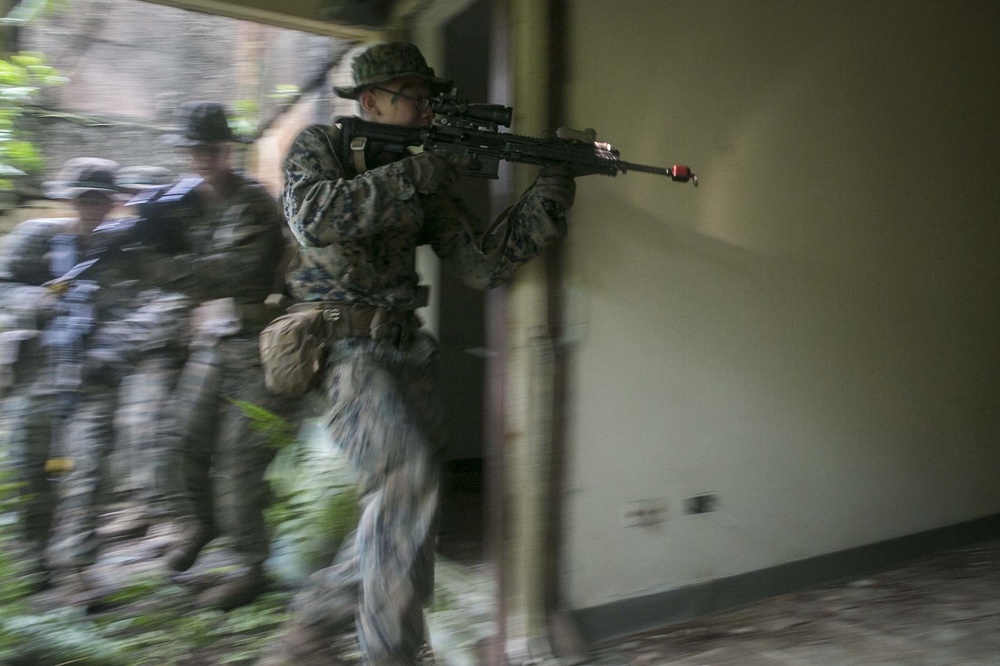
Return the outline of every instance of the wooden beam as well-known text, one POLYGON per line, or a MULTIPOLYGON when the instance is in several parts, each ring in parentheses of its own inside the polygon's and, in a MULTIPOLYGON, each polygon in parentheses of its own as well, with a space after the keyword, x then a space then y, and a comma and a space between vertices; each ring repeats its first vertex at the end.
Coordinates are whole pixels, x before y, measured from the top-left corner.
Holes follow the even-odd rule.
POLYGON ((333 3, 328 0, 242 0, 142 0, 148 2, 215 15, 251 21, 343 39, 366 42, 384 38, 390 26, 366 26, 328 19, 326 12, 333 3))

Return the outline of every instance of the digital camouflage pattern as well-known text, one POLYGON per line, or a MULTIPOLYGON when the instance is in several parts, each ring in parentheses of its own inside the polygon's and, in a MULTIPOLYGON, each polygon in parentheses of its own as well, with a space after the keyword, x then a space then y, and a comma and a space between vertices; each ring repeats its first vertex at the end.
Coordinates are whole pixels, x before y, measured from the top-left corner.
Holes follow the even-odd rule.
POLYGON ((362 514, 356 531, 346 538, 332 566, 312 574, 293 604, 299 625, 309 628, 313 634, 332 637, 355 624, 366 663, 409 664, 424 642, 423 605, 434 588, 434 551, 443 449, 443 413, 437 389, 438 355, 436 340, 420 332, 405 350, 391 343, 351 337, 332 343, 322 390, 324 402, 321 420, 333 442, 338 442, 357 477, 362 514))
POLYGON ((234 172, 223 196, 208 203, 204 214, 192 220, 187 231, 191 252, 165 259, 157 271, 168 278, 165 288, 182 292, 193 301, 204 304, 192 314, 192 338, 189 355, 177 382, 169 454, 177 491, 171 499, 173 511, 192 523, 191 530, 204 535, 230 537, 235 559, 256 566, 265 561, 269 546, 262 515, 269 499, 263 474, 275 451, 266 434, 256 430, 235 401, 245 401, 290 419, 296 407, 291 400, 266 391, 257 344, 259 332, 276 313, 263 305, 273 288, 286 245, 279 209, 272 197, 257 183, 234 172))
POLYGON ((355 58, 352 63, 353 86, 345 87, 334 86, 335 93, 344 98, 354 98, 362 87, 380 84, 402 76, 415 75, 425 78, 434 93, 449 91, 453 81, 436 76, 433 69, 427 65, 426 61, 417 47, 412 44, 404 42, 380 43, 370 47, 355 58))
MULTIPOLYGON (((25 508, 24 521, 27 539, 39 551, 47 545, 46 559, 57 568, 90 563, 96 548, 93 530, 107 480, 101 472, 114 445, 113 419, 117 405, 116 381, 141 351, 163 335, 164 322, 130 319, 143 300, 138 268, 146 264, 149 256, 142 251, 99 265, 85 277, 99 285, 93 296, 94 328, 87 340, 83 365, 89 370, 78 387, 60 386, 56 380, 62 371, 48 349, 32 348, 31 371, 18 377, 18 398, 7 403, 16 462, 20 477, 34 495, 25 508), (58 455, 73 458, 73 467, 60 484, 56 536, 49 535, 56 490, 45 471, 45 461, 58 455), (68 412, 71 398, 77 406, 68 412)), ((34 325, 41 329, 47 325, 59 310, 58 299, 41 284, 59 275, 54 268, 54 239, 61 238, 60 248, 75 247, 73 254, 80 258, 88 240, 75 233, 76 219, 46 219, 24 221, 0 242, 0 300, 8 317, 20 312, 20 326, 31 326, 28 314, 35 307, 34 325)), ((158 296, 146 295, 146 308, 159 309, 158 296)))
MULTIPOLYGON (((430 336, 418 332, 411 343, 398 344, 412 336, 382 339, 348 338, 332 342, 321 387, 313 393, 329 437, 340 445, 361 480, 362 515, 357 532, 346 541, 332 566, 314 574, 294 603, 295 612, 284 646, 284 663, 294 664, 352 621, 356 624, 365 664, 411 664, 425 636, 422 609, 433 587, 433 540, 436 533, 442 449, 441 412, 437 391, 437 344, 430 336), (303 632, 312 639, 299 642, 303 632)), ((563 219, 548 213, 541 199, 529 189, 513 208, 507 225, 486 241, 484 254, 478 246, 484 225, 447 191, 432 195, 418 194, 404 159, 356 174, 336 128, 315 125, 301 132, 286 157, 284 202, 286 219, 299 243, 299 265, 290 277, 289 291, 303 301, 346 301, 403 311, 424 305, 426 293, 415 270, 415 248, 428 243, 448 268, 473 286, 484 290, 510 280, 516 269, 564 234, 563 219)))
MULTIPOLYGON (((76 408, 67 421, 61 454, 73 458, 73 469, 61 483, 60 502, 48 560, 54 569, 87 567, 95 562, 99 544, 96 535, 97 522, 103 503, 114 488, 111 456, 122 441, 120 425, 127 406, 148 394, 140 390, 125 401, 122 380, 141 371, 151 371, 142 361, 160 354, 171 354, 185 338, 188 303, 176 295, 153 288, 140 291, 131 299, 131 309, 115 318, 102 323, 93 335, 91 344, 102 351, 101 357, 115 366, 110 372, 99 373, 86 380, 76 408)), ((169 395, 154 396, 164 402, 145 401, 141 404, 145 411, 141 418, 152 437, 143 443, 147 454, 129 471, 148 477, 151 483, 144 490, 140 498, 158 501, 167 491, 166 480, 161 469, 166 443, 162 428, 169 395)), ((156 375, 142 378, 149 380, 148 391, 154 391, 162 385, 156 375)))
POLYGON ((505 236, 505 229, 499 229, 487 243, 486 254, 479 251, 479 240, 486 226, 448 191, 433 195, 419 195, 403 160, 356 174, 348 156, 333 153, 343 143, 336 127, 313 125, 302 132, 292 146, 285 162, 284 211, 289 225, 299 244, 299 265, 290 277, 288 288, 297 301, 329 300, 365 303, 396 309, 411 309, 425 304, 415 267, 417 246, 429 244, 441 259, 444 267, 474 288, 489 289, 510 279, 518 268, 564 234, 564 221, 548 213, 542 200, 529 189, 514 208, 507 223, 512 225, 507 245, 494 257, 492 252, 505 236))

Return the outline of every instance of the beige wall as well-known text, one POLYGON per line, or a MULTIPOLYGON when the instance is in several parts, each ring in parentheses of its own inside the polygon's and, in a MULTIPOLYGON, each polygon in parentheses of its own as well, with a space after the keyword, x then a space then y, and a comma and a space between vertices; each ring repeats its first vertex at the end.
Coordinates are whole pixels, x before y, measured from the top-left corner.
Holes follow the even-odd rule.
POLYGON ((577 0, 570 2, 570 125, 595 127, 631 161, 664 165, 687 161, 702 175, 700 189, 644 174, 582 178, 569 238, 572 366, 567 590, 575 608, 687 585, 1000 512, 1000 413, 998 292, 1000 111, 993 91, 1000 66, 1000 6, 992 2, 866 2, 577 0), (620 527, 621 504, 646 498, 665 499, 668 519, 654 528, 620 527), (720 494, 720 511, 684 516, 682 499, 705 490, 720 494))

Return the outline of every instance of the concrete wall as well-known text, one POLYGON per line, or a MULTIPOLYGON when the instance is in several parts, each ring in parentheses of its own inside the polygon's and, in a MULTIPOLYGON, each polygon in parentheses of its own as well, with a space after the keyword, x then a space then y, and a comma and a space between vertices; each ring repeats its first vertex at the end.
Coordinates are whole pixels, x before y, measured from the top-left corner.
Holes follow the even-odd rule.
POLYGON ((698 4, 657 0, 572 0, 570 6, 569 124, 597 128, 629 161, 665 165, 688 162, 701 174, 700 189, 644 174, 582 178, 570 225, 568 292, 572 351, 570 508, 565 577, 573 608, 672 589, 1000 512, 1000 381, 998 165, 1000 158, 1000 106, 993 91, 1000 66, 1000 6, 991 2, 819 2, 715 0, 698 4), (651 527, 621 527, 622 505, 646 498, 666 507, 663 522, 651 527), (718 493, 718 510, 696 516, 683 513, 684 499, 702 492, 718 493))

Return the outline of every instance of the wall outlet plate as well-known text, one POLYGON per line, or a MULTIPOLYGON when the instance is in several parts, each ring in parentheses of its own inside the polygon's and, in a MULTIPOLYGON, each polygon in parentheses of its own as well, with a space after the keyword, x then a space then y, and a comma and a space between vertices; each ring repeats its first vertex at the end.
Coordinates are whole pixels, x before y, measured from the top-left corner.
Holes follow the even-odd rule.
POLYGON ((620 520, 622 527, 650 526, 664 522, 668 516, 666 498, 654 498, 627 502, 621 505, 620 520))
POLYGON ((712 512, 717 510, 720 502, 718 494, 714 493, 701 493, 684 499, 683 506, 684 513, 691 515, 712 512))

